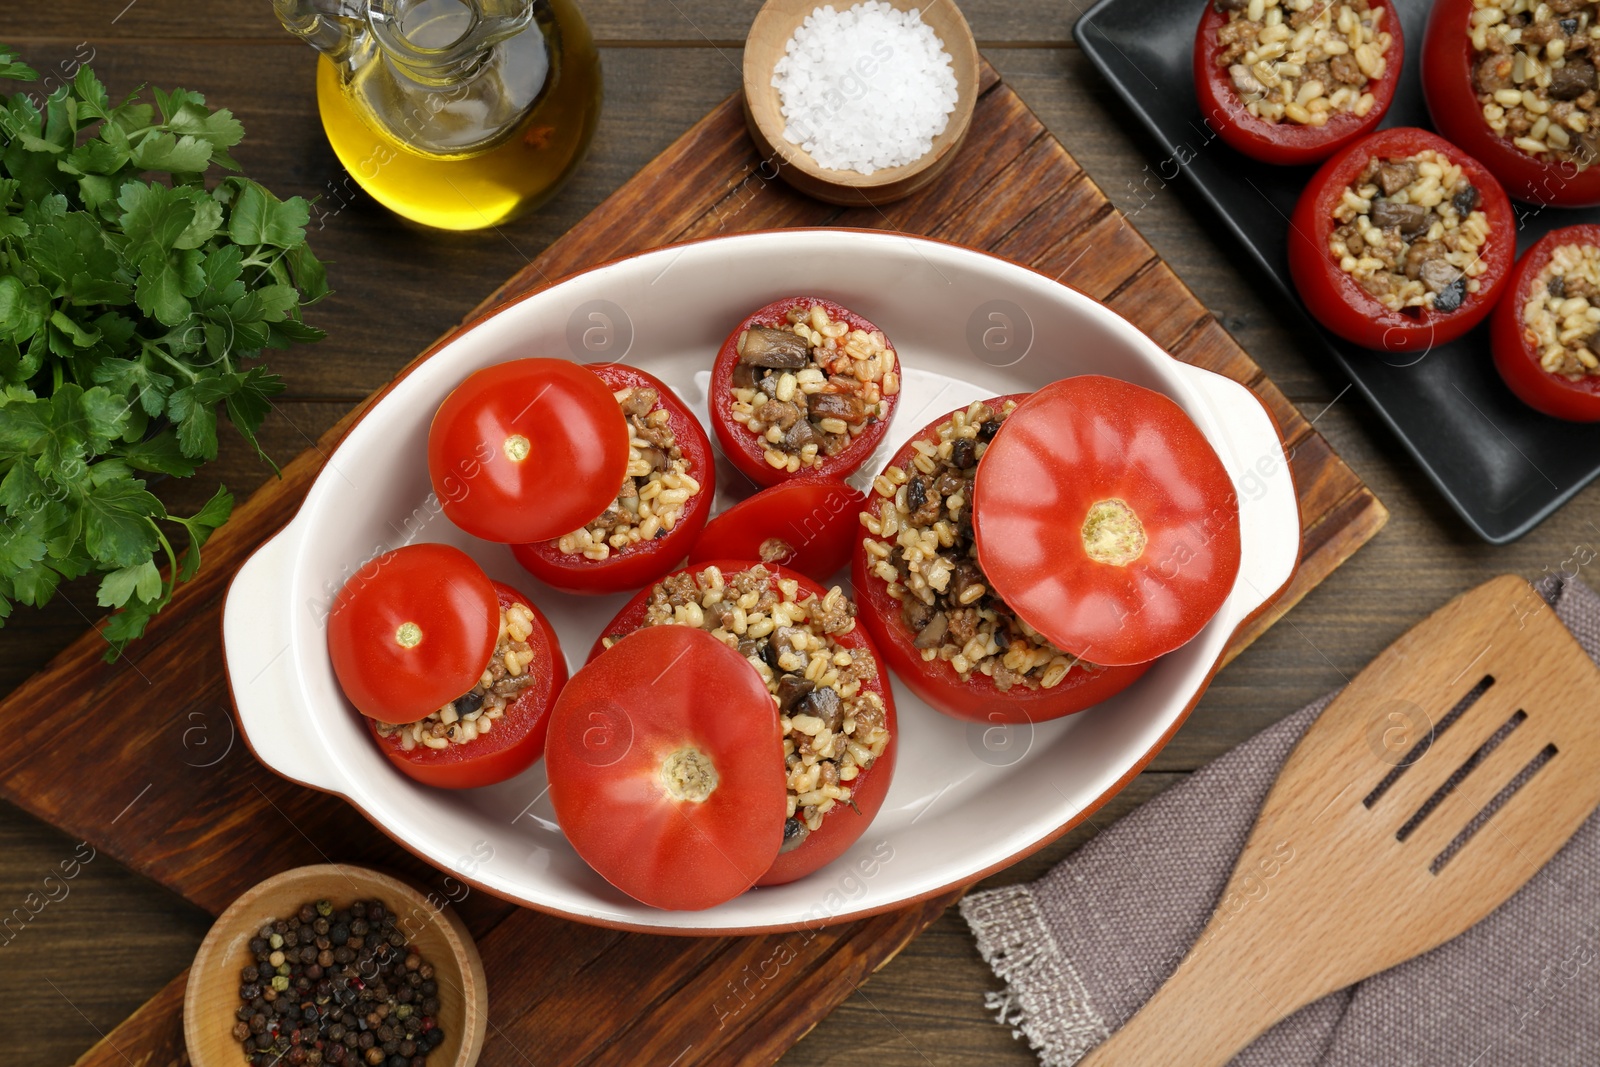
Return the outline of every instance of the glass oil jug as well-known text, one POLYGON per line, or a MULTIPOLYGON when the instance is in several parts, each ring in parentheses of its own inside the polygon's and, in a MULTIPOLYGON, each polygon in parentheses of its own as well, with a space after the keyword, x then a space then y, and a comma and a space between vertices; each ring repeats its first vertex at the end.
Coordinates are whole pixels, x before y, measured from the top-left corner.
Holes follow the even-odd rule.
POLYGON ((578 165, 593 135, 602 98, 599 60, 588 28, 573 0, 273 0, 282 25, 319 50, 318 101, 324 128, 337 157, 360 186, 391 211, 419 223, 452 231, 491 227, 534 209, 549 198, 578 165))

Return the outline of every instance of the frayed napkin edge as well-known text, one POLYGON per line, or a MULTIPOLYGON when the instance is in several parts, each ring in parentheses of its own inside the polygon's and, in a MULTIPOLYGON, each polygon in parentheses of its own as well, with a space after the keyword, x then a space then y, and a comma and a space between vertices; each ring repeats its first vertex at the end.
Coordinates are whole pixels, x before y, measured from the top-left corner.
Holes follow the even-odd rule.
POLYGON ((996 1023, 1011 1026, 1013 1037, 1026 1039, 1045 1067, 1069 1067, 1111 1036, 1109 1027, 1090 1006, 1088 993, 1080 975, 1057 943, 1042 914, 1030 886, 1016 885, 966 896, 957 907, 973 933, 980 956, 1005 984, 1003 989, 985 994, 985 1007, 996 1012, 996 1023))

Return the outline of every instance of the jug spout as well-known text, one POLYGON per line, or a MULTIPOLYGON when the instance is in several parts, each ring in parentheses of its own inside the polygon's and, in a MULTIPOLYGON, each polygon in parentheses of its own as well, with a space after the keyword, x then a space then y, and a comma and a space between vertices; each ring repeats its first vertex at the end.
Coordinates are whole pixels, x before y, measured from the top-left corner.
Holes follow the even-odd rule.
POLYGON ((278 19, 286 29, 335 61, 340 63, 355 50, 365 32, 365 20, 348 0, 272 0, 278 19))

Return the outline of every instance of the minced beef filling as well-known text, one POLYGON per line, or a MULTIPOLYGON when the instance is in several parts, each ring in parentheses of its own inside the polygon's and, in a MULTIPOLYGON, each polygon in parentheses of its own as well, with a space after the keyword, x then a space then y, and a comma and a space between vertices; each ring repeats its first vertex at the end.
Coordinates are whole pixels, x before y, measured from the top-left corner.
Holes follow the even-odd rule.
MULTIPOLYGON (((882 755, 890 739, 883 699, 864 684, 877 678, 879 667, 865 650, 844 648, 834 638, 855 628, 854 606, 836 586, 821 597, 803 593, 793 579, 772 580, 772 573, 760 565, 729 575, 714 567, 672 575, 653 587, 644 625, 689 625, 705 630, 745 656, 761 676, 779 709, 787 775, 788 799, 784 852, 799 845, 837 805, 853 803, 851 782, 882 755)), ((607 648, 626 635, 614 634, 603 638, 607 648)))
POLYGON ((1552 250, 1551 260, 1536 278, 1523 311, 1525 328, 1534 334, 1541 367, 1548 372, 1575 382, 1591 376, 1600 376, 1600 248, 1588 245, 1561 245, 1552 250))
POLYGON ((668 413, 655 389, 626 387, 614 394, 626 418, 630 434, 629 464, 618 497, 602 514, 581 529, 558 539, 558 548, 562 553, 579 554, 598 562, 636 542, 663 537, 675 527, 691 499, 702 490, 700 482, 689 473, 688 464, 670 427, 668 413))
POLYGON ((1286 122, 1304 126, 1322 126, 1337 112, 1366 116, 1377 103, 1370 85, 1384 77, 1392 38, 1383 28, 1388 8, 1369 6, 1368 0, 1216 0, 1217 8, 1228 13, 1228 20, 1217 30, 1217 64, 1226 68, 1234 88, 1251 113, 1270 123, 1286 122))
POLYGON ((1474 52, 1472 78, 1484 119, 1495 133, 1510 140, 1518 150, 1545 161, 1571 161, 1584 168, 1600 157, 1600 138, 1596 138, 1600 96, 1594 54, 1600 33, 1597 5, 1593 0, 1554 0, 1531 4, 1524 0, 1476 0, 1468 31, 1474 52))
POLYGON ((1336 225, 1330 236, 1329 249, 1343 270, 1393 312, 1417 307, 1446 313, 1458 309, 1469 294, 1479 291, 1481 276, 1488 266, 1479 254, 1488 237, 1487 217, 1478 207, 1481 196, 1456 164, 1430 149, 1403 159, 1372 159, 1354 184, 1345 190, 1333 214, 1336 225))
POLYGON ((1071 669, 1093 667, 1051 645, 991 592, 977 559, 970 512, 972 481, 979 460, 1015 404, 1008 401, 1002 410, 978 401, 937 427, 938 442, 916 441, 910 470, 892 465, 874 480, 869 510, 860 519, 871 536, 862 540, 874 574, 887 583, 888 595, 901 602, 902 617, 925 661, 945 660, 965 679, 979 673, 990 678, 1001 692, 1016 686, 1049 689, 1061 683, 1071 669))
POLYGON ((522 691, 537 679, 528 669, 535 655, 527 640, 534 628, 532 611, 521 603, 501 609, 499 631, 494 651, 476 685, 465 694, 415 723, 399 725, 376 722, 377 732, 384 738, 399 736, 403 751, 411 751, 420 746, 442 750, 454 744, 467 744, 488 733, 522 691))
POLYGON ((852 329, 846 322, 832 320, 821 305, 788 311, 785 322, 775 327, 750 327, 736 340, 739 357, 732 376, 732 418, 762 439, 764 459, 775 469, 798 472, 846 449, 855 437, 885 415, 888 409, 887 398, 897 394, 900 384, 896 355, 881 332, 852 329))

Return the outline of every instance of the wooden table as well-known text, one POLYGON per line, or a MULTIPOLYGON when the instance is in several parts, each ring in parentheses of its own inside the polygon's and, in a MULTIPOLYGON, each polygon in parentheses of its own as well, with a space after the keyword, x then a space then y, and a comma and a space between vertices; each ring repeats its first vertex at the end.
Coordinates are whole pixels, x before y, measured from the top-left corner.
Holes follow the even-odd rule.
MULTIPOLYGON (((604 55, 607 106, 591 155, 568 187, 536 217, 485 235, 449 235, 413 230, 374 206, 344 174, 322 137, 313 102, 313 54, 277 28, 268 0, 58 0, 8 5, 0 35, 43 72, 86 55, 115 94, 142 83, 199 90, 240 117, 250 135, 235 153, 247 172, 283 195, 319 196, 312 239, 338 291, 312 315, 331 339, 271 358, 290 386, 262 433, 267 450, 282 460, 295 454, 739 84, 740 44, 760 0, 655 3, 591 0, 584 6, 604 55)), ((1574 569, 1600 545, 1600 490, 1592 487, 1523 541, 1499 550, 1478 542, 1451 513, 1374 417, 1322 364, 1315 345, 1297 337, 1295 320, 1263 300, 1259 277, 1237 269, 1238 251, 1183 187, 1071 42, 1071 25, 1086 3, 963 0, 983 52, 1181 276, 1392 510, 1388 527, 1220 675, 1186 725, 1150 768, 1086 827, 985 884, 1001 884, 1034 878, 1111 821, 1276 719, 1352 675, 1384 645, 1442 601, 1496 573, 1574 569)), ((0 1015, 7 1023, 6 1063, 21 1067, 67 1063, 186 965, 209 921, 199 912, 104 858, 87 863, 65 899, 51 904, 0 950, 0 1015)), ((878 1066, 1035 1062, 1026 1047, 988 1019, 981 994, 997 985, 952 912, 913 943, 783 1059, 793 1065, 854 1062, 864 1049, 878 1066)), ((8 692, 81 632, 96 613, 92 584, 78 582, 41 613, 20 609, 0 635, 0 689, 8 692)), ((0 913, 9 912, 74 850, 75 841, 0 804, 0 913)), ((225 436, 221 457, 193 486, 174 487, 173 508, 197 505, 219 477, 242 496, 269 475, 252 455, 225 436)))

